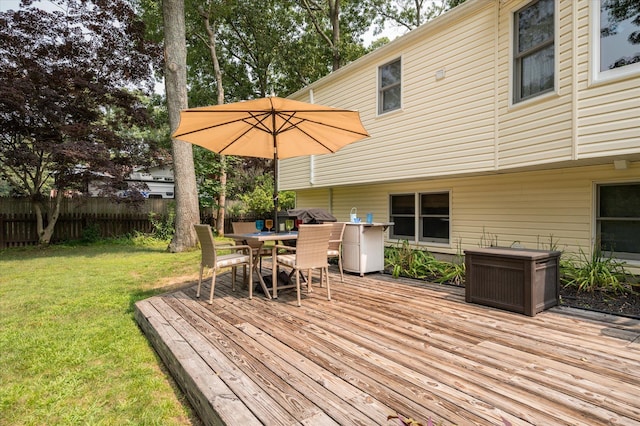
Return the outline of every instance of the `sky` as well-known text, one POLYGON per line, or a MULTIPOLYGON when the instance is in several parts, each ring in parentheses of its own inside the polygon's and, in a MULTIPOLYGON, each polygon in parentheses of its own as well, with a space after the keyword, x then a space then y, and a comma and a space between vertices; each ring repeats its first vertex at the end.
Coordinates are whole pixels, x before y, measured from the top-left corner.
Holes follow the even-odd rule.
MULTIPOLYGON (((0 13, 11 9, 15 10, 19 9, 20 0, 0 0, 0 13)), ((46 10, 52 10, 55 6, 51 4, 48 0, 42 0, 38 3, 42 4, 39 6, 46 10)))

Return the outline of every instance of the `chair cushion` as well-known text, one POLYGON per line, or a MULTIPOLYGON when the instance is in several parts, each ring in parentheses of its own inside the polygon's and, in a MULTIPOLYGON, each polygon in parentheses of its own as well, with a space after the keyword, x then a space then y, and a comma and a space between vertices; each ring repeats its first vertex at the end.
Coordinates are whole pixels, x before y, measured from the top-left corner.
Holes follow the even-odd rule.
POLYGON ((217 268, 227 267, 239 264, 245 263, 249 263, 249 256, 240 254, 228 254, 222 255, 217 257, 217 268))
POLYGON ((340 251, 338 250, 328 250, 328 256, 338 256, 340 255, 340 251))
POLYGON ((287 254, 283 255, 278 255, 277 258, 277 262, 278 264, 282 264, 286 266, 293 267, 295 266, 296 259, 296 255, 294 254, 287 254))

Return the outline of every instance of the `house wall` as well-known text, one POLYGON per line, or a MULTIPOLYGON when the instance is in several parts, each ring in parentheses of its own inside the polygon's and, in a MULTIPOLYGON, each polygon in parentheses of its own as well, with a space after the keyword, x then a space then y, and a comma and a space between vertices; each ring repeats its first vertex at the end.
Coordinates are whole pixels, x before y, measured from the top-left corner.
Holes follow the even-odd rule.
MULTIPOLYGON (((596 184, 629 182, 638 179, 640 172, 640 162, 634 162, 625 170, 616 170, 612 164, 593 166, 574 167, 543 171, 513 172, 471 177, 463 177, 395 183, 346 186, 332 189, 331 205, 327 201, 326 190, 302 190, 297 192, 297 208, 319 207, 329 210, 340 221, 348 221, 351 208, 356 207, 359 216, 364 218, 367 212, 373 212, 375 222, 390 221, 389 196, 395 194, 450 191, 451 238, 449 244, 419 243, 435 252, 455 254, 458 249, 477 248, 483 240, 498 238, 498 245, 507 246, 517 242, 527 248, 548 248, 550 240, 557 244, 556 248, 577 254, 580 248, 590 248, 594 238, 594 196, 596 184)), ((387 236, 387 243, 394 243, 387 236)))
POLYGON ((513 14, 531 0, 467 0, 463 5, 292 95, 296 99, 358 110, 371 137, 348 146, 334 154, 281 160, 280 187, 296 191, 298 207, 326 207, 341 220, 348 220, 350 208, 357 207, 360 217, 371 211, 376 221, 389 220, 389 194, 450 191, 451 236, 449 245, 420 243, 433 251, 455 253, 460 242, 462 248, 478 247, 481 239, 496 235, 501 246, 517 242, 532 249, 548 244, 551 236, 560 248, 574 253, 590 251, 595 237, 595 184, 614 182, 640 182, 640 71, 606 80, 594 78, 594 38, 599 38, 599 28, 593 25, 594 14, 600 11, 596 0, 557 0, 555 14, 555 91, 513 104, 513 14), (377 67, 399 57, 402 61, 402 110, 377 116, 377 67), (614 168, 614 160, 627 160, 629 167, 620 171, 614 168), (444 79, 436 79, 437 70, 444 70, 444 79), (329 191, 329 201, 317 195, 329 191))
POLYGON ((525 168, 536 169, 610 162, 617 158, 640 159, 640 74, 603 83, 591 80, 592 33, 591 14, 598 9, 596 2, 589 0, 560 0, 556 2, 556 83, 554 92, 517 104, 512 103, 512 87, 513 13, 528 4, 530 0, 468 0, 463 5, 292 95, 296 99, 358 110, 371 137, 348 146, 335 154, 314 156, 313 162, 307 157, 281 160, 280 187, 293 190, 322 187, 474 174, 525 168), (377 116, 377 67, 399 57, 402 61, 402 110, 377 116), (445 72, 444 79, 435 79, 438 69, 445 72))

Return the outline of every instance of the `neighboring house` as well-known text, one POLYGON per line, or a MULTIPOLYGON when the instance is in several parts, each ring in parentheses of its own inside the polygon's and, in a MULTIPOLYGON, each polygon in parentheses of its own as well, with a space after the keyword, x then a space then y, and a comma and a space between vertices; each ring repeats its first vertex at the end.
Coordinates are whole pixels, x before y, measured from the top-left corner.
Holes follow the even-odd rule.
POLYGON ((291 95, 293 99, 358 110, 371 137, 351 145, 334 154, 280 161, 280 188, 296 191, 297 207, 322 207, 345 222, 354 206, 361 217, 372 211, 375 221, 394 221, 386 236, 388 244, 405 240, 436 253, 455 254, 458 250, 492 244, 546 249, 551 245, 565 251, 590 253, 594 243, 601 241, 604 248, 640 267, 640 61, 640 44, 628 43, 628 36, 640 28, 629 19, 615 26, 599 0, 468 0, 460 6, 291 95), (613 27, 619 34, 604 35, 613 27))
POLYGON ((127 180, 129 182, 142 183, 146 185, 149 189, 142 191, 147 198, 174 198, 174 177, 172 169, 168 166, 155 166, 146 171, 138 171, 131 174, 127 180))
MULTIPOLYGON (((167 165, 163 166, 155 166, 150 168, 145 171, 141 169, 130 174, 126 180, 129 184, 138 186, 143 185, 147 188, 142 190, 143 195, 147 198, 157 198, 174 199, 174 175, 171 167, 167 165)), ((89 184, 88 190, 91 196, 98 196, 100 192, 99 188, 94 184, 89 184)), ((122 191, 122 196, 126 196, 127 191, 122 191)))

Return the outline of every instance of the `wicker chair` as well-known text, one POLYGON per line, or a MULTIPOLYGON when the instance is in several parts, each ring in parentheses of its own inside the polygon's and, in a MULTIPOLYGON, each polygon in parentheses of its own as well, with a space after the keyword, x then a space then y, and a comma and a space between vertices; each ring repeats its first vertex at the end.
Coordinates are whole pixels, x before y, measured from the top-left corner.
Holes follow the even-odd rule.
POLYGON ((292 287, 295 287, 297 292, 297 304, 301 307, 300 286, 300 275, 301 271, 308 271, 307 278, 307 291, 311 292, 311 284, 312 278, 311 271, 314 269, 320 269, 320 283, 326 282, 327 290, 327 300, 331 300, 330 286, 328 272, 328 259, 327 255, 329 243, 329 239, 332 227, 332 224, 319 224, 315 225, 300 225, 298 231, 298 235, 296 247, 292 247, 284 245, 278 245, 274 246, 273 271, 273 297, 277 299, 278 283, 278 269, 281 265, 292 269, 292 274, 295 274, 295 284, 284 286, 280 286, 280 289, 292 287), (285 250, 285 254, 276 254, 280 250, 285 250))
POLYGON ((201 247, 202 253, 199 278, 196 297, 199 299, 204 268, 212 268, 213 272, 212 278, 210 295, 208 303, 212 304, 217 273, 224 268, 232 267, 232 290, 235 290, 236 266, 245 265, 249 267, 249 298, 252 299, 252 279, 253 263, 252 248, 247 245, 238 245, 216 246, 210 225, 194 225, 201 247), (222 250, 233 252, 229 254, 217 255, 222 250))
POLYGON ((328 258, 337 258, 341 277, 341 282, 344 282, 344 278, 342 260, 342 242, 345 229, 346 225, 344 222, 333 222, 332 225, 330 239, 329 238, 328 258))
MULTIPOLYGON (((262 257, 272 257, 272 247, 267 247, 261 242, 248 241, 237 239, 236 242, 241 244, 248 245, 252 248, 254 257, 254 263, 259 260, 260 272, 262 269, 262 257)), ((232 222, 233 234, 248 234, 258 232, 255 226, 255 222, 232 222)))

